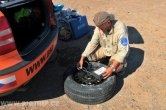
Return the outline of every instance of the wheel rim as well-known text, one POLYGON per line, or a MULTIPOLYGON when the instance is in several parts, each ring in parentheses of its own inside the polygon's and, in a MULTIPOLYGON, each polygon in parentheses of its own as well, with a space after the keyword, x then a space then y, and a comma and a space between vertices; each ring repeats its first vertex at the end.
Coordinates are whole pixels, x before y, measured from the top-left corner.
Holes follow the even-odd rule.
POLYGON ((103 82, 103 80, 101 80, 101 81, 96 78, 93 76, 89 74, 81 72, 82 73, 78 73, 74 75, 73 76, 74 79, 77 83, 85 85, 97 85, 103 82))
POLYGON ((104 65, 99 63, 93 62, 83 62, 85 63, 85 67, 81 68, 83 69, 77 72, 77 73, 73 75, 73 79, 78 83, 84 85, 96 85, 100 84, 105 80, 103 79, 100 80, 98 79, 92 75, 91 76, 91 72, 92 72, 98 68, 104 65))

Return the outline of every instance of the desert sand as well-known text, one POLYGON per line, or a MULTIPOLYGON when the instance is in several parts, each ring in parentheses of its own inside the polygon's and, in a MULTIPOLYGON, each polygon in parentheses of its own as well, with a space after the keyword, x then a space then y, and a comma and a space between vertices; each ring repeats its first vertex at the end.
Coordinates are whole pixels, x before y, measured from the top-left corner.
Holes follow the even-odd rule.
MULTIPOLYGON (((15 110, 21 109, 22 110, 31 109, 38 110, 36 109, 45 110, 166 110, 166 56, 166 1, 162 0, 96 0, 52 0, 56 4, 64 4, 64 8, 68 8, 79 11, 80 14, 86 16, 89 24, 92 28, 94 25, 93 20, 94 14, 100 11, 106 11, 114 14, 116 19, 123 21, 128 27, 129 33, 130 46, 131 50, 128 60, 128 64, 127 73, 124 77, 118 78, 117 86, 113 97, 109 100, 101 104, 94 105, 90 105, 80 104, 69 99, 65 94, 63 90, 63 82, 62 77, 65 70, 66 66, 60 64, 53 54, 53 59, 50 63, 49 61, 36 77, 28 84, 28 89, 24 92, 19 91, 9 96, 0 99, 1 103, 0 109, 15 110), (2 101, 8 101, 8 103, 4 105, 2 101)), ((80 42, 85 42, 85 44, 91 39, 89 35, 87 38, 83 38, 78 40, 70 41, 74 44, 79 44, 74 46, 79 47, 80 42)), ((62 49, 61 45, 68 47, 68 42, 59 41, 57 48, 62 49)), ((85 48, 86 44, 81 48, 81 52, 85 48)))

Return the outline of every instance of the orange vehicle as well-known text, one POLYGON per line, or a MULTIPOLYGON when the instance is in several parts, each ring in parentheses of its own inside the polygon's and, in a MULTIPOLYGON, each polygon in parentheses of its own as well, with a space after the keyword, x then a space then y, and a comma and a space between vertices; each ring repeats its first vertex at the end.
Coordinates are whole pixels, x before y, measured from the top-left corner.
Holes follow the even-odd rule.
POLYGON ((0 96, 5 95, 15 90, 26 83, 34 77, 40 70, 48 60, 52 54, 55 48, 57 41, 58 36, 58 32, 56 24, 56 20, 53 13, 53 5, 51 0, 13 0, 6 2, 8 0, 0 0, 0 96))

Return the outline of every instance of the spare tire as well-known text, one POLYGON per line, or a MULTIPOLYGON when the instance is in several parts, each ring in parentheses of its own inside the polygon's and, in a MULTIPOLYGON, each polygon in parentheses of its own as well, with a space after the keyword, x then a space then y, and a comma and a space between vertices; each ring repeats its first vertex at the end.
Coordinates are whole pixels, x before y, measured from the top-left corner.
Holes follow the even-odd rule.
MULTIPOLYGON (((78 71, 78 73, 76 73, 72 73, 74 74, 68 73, 70 74, 66 79, 64 85, 64 89, 67 96, 73 100, 80 103, 85 104, 98 104, 106 101, 109 100, 112 96, 115 89, 116 81, 116 77, 117 76, 113 75, 110 77, 95 84, 90 85, 77 81, 75 77, 77 76, 77 74, 79 73, 83 75, 85 73, 81 73, 78 71)), ((98 66, 102 66, 104 64, 102 64, 98 66)), ((73 69, 75 69, 74 67, 73 69)))

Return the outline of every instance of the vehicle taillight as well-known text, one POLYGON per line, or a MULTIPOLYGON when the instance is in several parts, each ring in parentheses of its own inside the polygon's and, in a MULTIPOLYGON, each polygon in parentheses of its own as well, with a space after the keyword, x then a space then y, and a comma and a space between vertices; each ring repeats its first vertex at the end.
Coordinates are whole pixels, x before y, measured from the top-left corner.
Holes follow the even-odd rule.
POLYGON ((12 51, 16 49, 16 47, 12 32, 8 22, 3 13, 0 11, 0 55, 2 55, 12 51))
POLYGON ((49 13, 50 19, 50 24, 54 26, 55 25, 56 25, 55 17, 54 14, 53 9, 53 5, 52 0, 47 0, 49 13))

